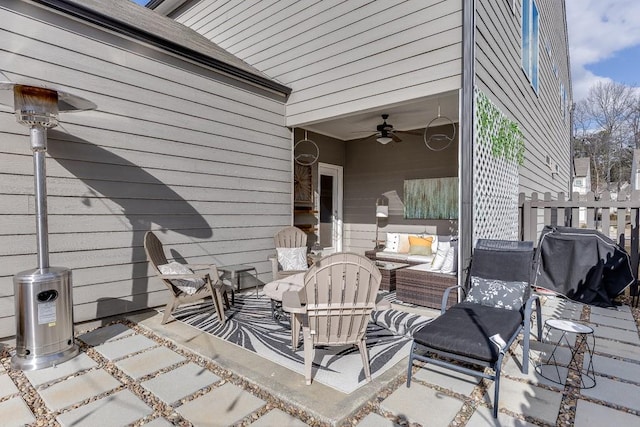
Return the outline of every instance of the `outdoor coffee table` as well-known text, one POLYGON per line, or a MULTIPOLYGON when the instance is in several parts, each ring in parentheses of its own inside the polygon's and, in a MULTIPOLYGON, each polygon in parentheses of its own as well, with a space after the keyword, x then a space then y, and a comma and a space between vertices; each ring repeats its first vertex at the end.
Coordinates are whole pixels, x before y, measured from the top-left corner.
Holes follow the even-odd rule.
POLYGON ((260 283, 258 279, 257 269, 254 266, 241 264, 237 264, 235 265, 230 265, 217 267, 217 269, 225 274, 229 274, 232 285, 235 281, 236 283, 237 291, 240 291, 240 284, 239 273, 248 272, 252 271, 256 279, 256 299, 258 296, 258 288, 260 283))
POLYGON ((272 316, 275 320, 279 320, 285 316, 282 306, 282 299, 284 292, 291 291, 299 291, 303 286, 304 276, 307 272, 302 272, 280 279, 267 283, 263 288, 263 293, 271 299, 272 316))
POLYGON ((558 347, 563 343, 568 347, 571 353, 571 357, 567 366, 567 370, 575 372, 580 376, 580 388, 593 388, 596 383, 593 362, 593 355, 595 347, 595 343, 594 330, 590 326, 568 320, 560 319, 550 319, 545 321, 544 327, 546 331, 544 342, 552 329, 562 332, 561 336, 556 343, 548 359, 536 366, 536 371, 545 378, 560 385, 565 385, 566 381, 563 381, 558 368, 558 362, 555 357, 558 347), (588 362, 585 369, 578 364, 577 355, 582 347, 584 347, 584 358, 588 357, 588 362), (542 369, 545 365, 554 367, 557 375, 557 380, 544 374, 542 369), (573 346, 568 338, 568 334, 576 334, 576 339, 573 346))
POLYGON ((380 284, 380 290, 393 291, 396 289, 396 271, 400 269, 405 268, 410 266, 410 264, 394 262, 380 261, 376 261, 375 264, 378 268, 382 274, 382 278, 380 284))

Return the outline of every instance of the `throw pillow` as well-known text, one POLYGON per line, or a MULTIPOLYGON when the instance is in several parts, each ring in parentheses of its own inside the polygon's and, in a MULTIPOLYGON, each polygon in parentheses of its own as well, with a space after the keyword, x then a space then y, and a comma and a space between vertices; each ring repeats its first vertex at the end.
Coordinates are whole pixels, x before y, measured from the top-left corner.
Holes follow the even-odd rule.
POLYGON ((432 249, 433 237, 427 237, 409 236, 409 244, 410 242, 409 254, 418 255, 432 255, 432 249))
POLYGON ((512 282, 493 279, 487 279, 471 276, 471 288, 467 297, 466 301, 477 303, 482 305, 508 309, 511 310, 520 310, 525 302, 525 298, 529 285, 527 282, 512 282))
POLYGON ((445 247, 444 244, 441 244, 437 251, 432 263, 431 269, 434 270, 441 270, 443 266, 448 252, 449 252, 450 248, 451 247, 445 247))
POLYGON ((423 233, 420 237, 427 238, 432 238, 432 244, 431 246, 432 252, 434 255, 437 251, 437 250, 440 245, 439 239, 437 235, 435 235, 423 233))
POLYGON ((447 252, 442 266, 441 268, 441 272, 446 273, 454 273, 457 271, 456 254, 456 248, 451 244, 447 252))
MULTIPOLYGON (((171 283, 183 292, 189 295, 193 295, 205 284, 205 280, 201 278, 182 278, 180 279, 172 279, 171 283)), ((163 275, 174 275, 193 274, 192 270, 186 266, 174 261, 167 264, 157 266, 158 268, 163 275)))
POLYGON ((298 247, 294 248, 276 248, 278 261, 283 271, 299 271, 308 269, 306 254, 307 252, 307 247, 298 247))
POLYGON ((399 248, 400 238, 398 233, 387 233, 386 236, 386 240, 385 247, 383 251, 384 252, 390 252, 397 253, 399 248))
POLYGON ((398 247, 397 252, 403 254, 408 254, 410 249, 410 247, 409 234, 405 233, 398 233, 399 239, 398 247))

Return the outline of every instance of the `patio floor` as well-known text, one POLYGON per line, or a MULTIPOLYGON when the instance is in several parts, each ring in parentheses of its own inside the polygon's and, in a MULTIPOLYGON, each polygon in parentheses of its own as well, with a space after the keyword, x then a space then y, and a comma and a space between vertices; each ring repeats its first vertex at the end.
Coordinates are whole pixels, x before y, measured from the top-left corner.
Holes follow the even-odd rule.
MULTIPOLYGON (((540 354, 548 354, 551 345, 532 341, 532 364, 526 377, 520 373, 521 347, 517 345, 503 365, 498 423, 490 417, 494 384, 434 367, 418 369, 410 389, 404 385, 407 359, 353 393, 346 395, 317 382, 307 387, 302 376, 240 348, 177 321, 161 326, 161 316, 153 310, 104 323, 78 324, 78 337, 82 347, 81 355, 57 367, 28 372, 10 370, 11 342, 3 345, 0 369, 0 416, 3 425, 121 426, 126 425, 167 426, 171 425, 218 426, 236 425, 267 426, 340 425, 376 426, 413 425, 443 426, 604 425, 640 425, 640 340, 638 332, 638 309, 635 320, 628 305, 615 310, 585 306, 553 298, 544 298, 543 319, 562 318, 586 321, 594 327, 596 340, 594 363, 597 381, 595 388, 585 389, 558 385, 539 376, 532 366, 540 354)), ((560 357, 567 356, 563 347, 560 357)))

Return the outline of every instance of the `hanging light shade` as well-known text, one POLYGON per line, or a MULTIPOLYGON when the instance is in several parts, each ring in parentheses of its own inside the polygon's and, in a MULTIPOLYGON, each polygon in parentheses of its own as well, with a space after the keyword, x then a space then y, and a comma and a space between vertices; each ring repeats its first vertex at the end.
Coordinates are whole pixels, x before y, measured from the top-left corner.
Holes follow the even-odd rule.
POLYGON ((382 132, 381 130, 380 136, 375 140, 378 142, 384 145, 387 144, 393 140, 388 132, 383 130, 382 132))

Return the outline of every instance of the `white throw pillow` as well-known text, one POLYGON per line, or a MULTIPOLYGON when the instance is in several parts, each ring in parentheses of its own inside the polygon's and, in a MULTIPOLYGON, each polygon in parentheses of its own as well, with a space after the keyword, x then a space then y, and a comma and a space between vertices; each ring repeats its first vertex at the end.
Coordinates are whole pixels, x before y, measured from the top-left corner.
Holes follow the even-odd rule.
POLYGON ((390 252, 397 253, 400 243, 400 238, 399 233, 387 233, 386 236, 386 240, 385 247, 383 251, 386 252, 390 252))
POLYGON ((443 266, 448 252, 449 252, 450 248, 451 247, 444 247, 444 244, 439 246, 441 247, 438 249, 436 254, 433 260, 431 268, 435 271, 441 270, 443 266))
MULTIPOLYGON (((200 278, 185 278, 181 279, 175 279, 171 280, 171 283, 183 292, 189 295, 195 294, 205 283, 204 279, 200 278)), ((167 264, 158 266, 158 268, 163 275, 172 275, 193 274, 192 270, 186 266, 174 261, 167 264)))
POLYGON ((294 248, 276 248, 278 261, 283 271, 299 271, 308 269, 306 253, 308 252, 306 247, 298 247, 294 248))
POLYGON ((398 247, 397 252, 400 253, 404 254, 408 254, 410 250, 410 246, 409 235, 408 233, 398 233, 399 239, 398 247))
POLYGON ((441 269, 440 269, 442 273, 455 273, 457 269, 457 266, 455 262, 455 255, 456 249, 452 246, 450 246, 446 253, 444 261, 441 269))

